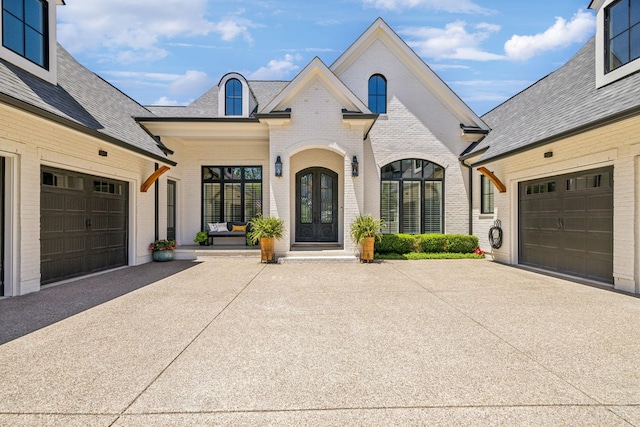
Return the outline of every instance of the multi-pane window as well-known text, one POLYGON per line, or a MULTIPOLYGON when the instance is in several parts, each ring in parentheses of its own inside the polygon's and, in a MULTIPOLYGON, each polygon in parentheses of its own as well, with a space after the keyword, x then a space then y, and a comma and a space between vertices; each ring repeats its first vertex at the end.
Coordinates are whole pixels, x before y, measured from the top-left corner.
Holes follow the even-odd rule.
POLYGON ((381 217, 386 223, 385 233, 405 233, 409 234, 432 233, 442 233, 444 228, 443 212, 444 206, 444 168, 422 159, 405 159, 388 164, 381 169, 381 217))
POLYGON ((48 52, 47 19, 48 15, 47 2, 43 0, 2 0, 2 45, 6 48, 36 64, 44 68, 48 68, 48 52))
POLYGON ((368 85, 368 107, 373 113, 382 114, 386 114, 387 110, 387 82, 383 75, 376 74, 370 77, 368 85))
POLYGON ((203 201, 202 205, 203 229, 209 223, 236 221, 246 222, 262 213, 262 166, 252 167, 204 166, 202 170, 202 193, 203 201))
POLYGON ((640 0, 619 0, 605 9, 606 65, 606 72, 609 72, 640 57, 640 0))
POLYGON ((481 174, 481 214, 494 214, 494 187, 490 180, 485 176, 481 174))
POLYGON ((226 82, 225 87, 225 116, 242 116, 242 86, 241 82, 237 79, 231 79, 226 82))

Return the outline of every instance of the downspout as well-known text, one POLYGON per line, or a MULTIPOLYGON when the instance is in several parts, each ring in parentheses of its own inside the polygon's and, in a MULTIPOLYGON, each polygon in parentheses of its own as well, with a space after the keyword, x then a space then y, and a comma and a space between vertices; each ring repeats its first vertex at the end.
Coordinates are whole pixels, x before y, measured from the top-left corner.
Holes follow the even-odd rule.
MULTIPOLYGON (((159 240, 159 186, 158 181, 160 180, 156 180, 155 185, 155 210, 154 214, 155 234, 155 240, 159 240)), ((158 170, 160 164, 156 163, 155 164, 155 169, 153 170, 158 170)))
POLYGON ((473 151, 473 149, 485 139, 486 135, 485 135, 474 143, 465 151, 468 154, 464 154, 459 157, 459 160, 462 165, 468 169, 469 173, 469 188, 468 201, 469 205, 468 209, 469 235, 473 235, 473 167, 465 162, 471 157, 477 156, 481 151, 485 151, 488 147, 485 148, 475 153, 469 153, 469 151, 473 151))

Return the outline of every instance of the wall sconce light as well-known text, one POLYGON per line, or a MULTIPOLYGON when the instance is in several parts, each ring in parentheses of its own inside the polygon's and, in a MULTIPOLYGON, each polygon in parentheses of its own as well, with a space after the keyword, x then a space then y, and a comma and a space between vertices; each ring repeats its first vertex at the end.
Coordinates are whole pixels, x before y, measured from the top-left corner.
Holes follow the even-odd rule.
POLYGON ((551 151, 547 152, 544 153, 544 158, 549 158, 553 157, 553 152, 551 151))
POLYGON ((103 150, 99 150, 98 154, 103 157, 107 157, 108 154, 107 151, 103 150))
POLYGON ((359 175, 359 164, 356 156, 354 154, 351 165, 352 167, 352 177, 358 177, 359 175))
POLYGON ((278 155, 275 164, 275 176, 278 177, 282 177, 282 163, 280 155, 279 157, 278 155))

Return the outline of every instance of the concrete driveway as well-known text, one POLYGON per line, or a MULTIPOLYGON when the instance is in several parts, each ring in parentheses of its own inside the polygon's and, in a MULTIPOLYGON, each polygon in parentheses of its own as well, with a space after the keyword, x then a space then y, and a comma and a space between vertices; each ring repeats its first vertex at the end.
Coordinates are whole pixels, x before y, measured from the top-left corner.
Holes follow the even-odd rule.
MULTIPOLYGON (((54 298, 53 293, 76 290, 80 300, 86 297, 86 281, 95 281, 97 287, 119 287, 129 277, 142 277, 169 268, 165 278, 151 278, 130 290, 31 333, 13 339, 0 346, 0 425, 120 426, 265 425, 555 425, 640 425, 640 299, 480 260, 404 261, 369 264, 306 264, 264 265, 252 258, 228 258, 195 263, 183 261, 134 267, 54 288, 28 298, 54 298)), ((20 302, 21 298, 0 301, 0 311, 20 302)), ((16 309, 13 321, 29 323, 16 309)))

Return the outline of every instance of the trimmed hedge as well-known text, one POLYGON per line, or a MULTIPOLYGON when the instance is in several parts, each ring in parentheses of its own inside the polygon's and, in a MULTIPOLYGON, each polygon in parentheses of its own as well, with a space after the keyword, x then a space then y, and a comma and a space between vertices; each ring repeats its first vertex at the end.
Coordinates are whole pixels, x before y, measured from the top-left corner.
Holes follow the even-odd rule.
POLYGON ((383 234, 381 240, 375 242, 375 252, 382 254, 396 253, 397 254, 405 254, 413 252, 424 253, 472 253, 478 246, 478 237, 471 235, 447 234, 424 234, 420 235, 398 234, 383 234))
POLYGON ((375 252, 380 253, 394 253, 401 254, 413 252, 416 242, 415 236, 407 234, 382 234, 382 239, 375 242, 375 252))

